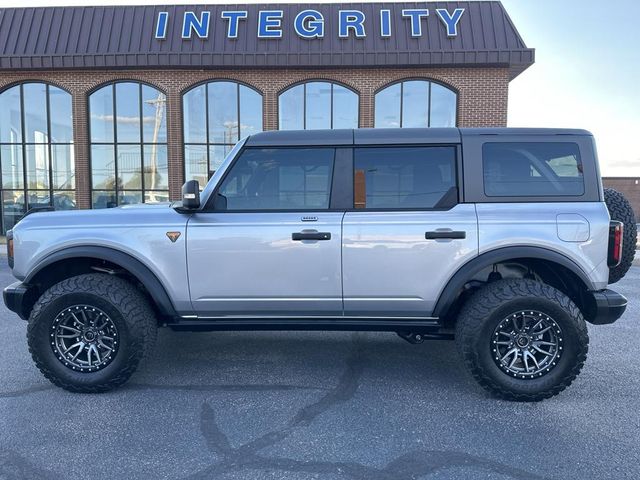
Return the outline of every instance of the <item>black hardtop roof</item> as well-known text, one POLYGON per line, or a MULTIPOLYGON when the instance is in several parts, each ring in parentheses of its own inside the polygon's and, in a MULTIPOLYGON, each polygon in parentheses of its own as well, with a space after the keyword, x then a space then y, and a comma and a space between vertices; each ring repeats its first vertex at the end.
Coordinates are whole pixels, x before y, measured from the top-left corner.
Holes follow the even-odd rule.
POLYGON ((443 144, 460 143, 463 136, 493 135, 498 136, 551 136, 555 135, 576 136, 592 136, 589 131, 578 129, 543 128, 374 128, 357 129, 268 131, 255 134, 248 137, 246 145, 251 147, 256 146, 264 147, 287 146, 330 146, 375 145, 404 144, 443 144))

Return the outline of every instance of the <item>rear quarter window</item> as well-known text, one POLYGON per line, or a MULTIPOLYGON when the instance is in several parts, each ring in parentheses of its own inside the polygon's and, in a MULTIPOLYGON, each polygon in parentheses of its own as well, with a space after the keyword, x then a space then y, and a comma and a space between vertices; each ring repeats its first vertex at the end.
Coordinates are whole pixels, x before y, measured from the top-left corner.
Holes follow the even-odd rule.
POLYGON ((582 196, 585 191, 582 164, 578 144, 569 142, 495 143, 484 143, 482 150, 484 190, 486 197, 582 196))

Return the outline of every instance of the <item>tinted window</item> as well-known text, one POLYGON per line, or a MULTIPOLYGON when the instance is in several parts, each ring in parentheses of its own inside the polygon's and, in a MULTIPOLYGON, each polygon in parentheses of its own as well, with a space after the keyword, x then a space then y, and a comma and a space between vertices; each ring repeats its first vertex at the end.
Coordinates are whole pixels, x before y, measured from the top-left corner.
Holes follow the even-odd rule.
POLYGON ((486 143, 483 147, 483 158, 484 188, 486 196, 578 196, 584 194, 583 170, 578 145, 574 143, 486 143))
POLYGON ((217 194, 216 208, 223 208, 226 201, 226 210, 286 210, 309 209, 328 209, 329 203, 334 155, 334 148, 292 148, 290 149, 248 149, 243 152, 223 182, 217 194))
POLYGON ((354 195, 354 208, 395 208, 399 209, 412 208, 434 208, 456 186, 455 147, 384 147, 382 148, 359 148, 355 150, 354 195))

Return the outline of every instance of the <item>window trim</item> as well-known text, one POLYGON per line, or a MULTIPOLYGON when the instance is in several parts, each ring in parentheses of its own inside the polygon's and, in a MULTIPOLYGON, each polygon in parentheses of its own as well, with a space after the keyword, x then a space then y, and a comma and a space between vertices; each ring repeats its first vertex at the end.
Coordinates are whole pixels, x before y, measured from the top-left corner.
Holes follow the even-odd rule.
MULTIPOLYGON (((167 146, 167 156, 169 156, 168 119, 168 97, 165 91, 153 84, 140 80, 128 79, 120 79, 103 83, 91 89, 88 93, 86 99, 87 123, 88 152, 90 209, 94 209, 93 192, 114 193, 116 201, 116 207, 121 205, 118 194, 122 191, 141 193, 141 203, 145 203, 145 196, 146 192, 144 174, 145 146, 167 146), (118 142, 117 123, 117 111, 116 84, 129 83, 136 84, 138 89, 140 120, 140 142, 118 142), (144 86, 151 88, 165 96, 165 127, 167 134, 166 142, 144 143, 144 130, 143 95, 142 90, 144 86), (91 130, 91 98, 93 94, 107 87, 112 88, 113 130, 113 142, 93 142, 91 130), (129 146, 139 146, 140 156, 141 189, 120 189, 118 185, 118 145, 129 146), (113 190, 94 188, 93 175, 93 160, 92 149, 93 145, 112 146, 114 150, 114 167, 115 181, 113 190)), ((147 190, 151 192, 167 192, 168 196, 171 188, 163 189, 147 190)), ((167 162, 167 183, 170 187, 169 166, 167 162)))

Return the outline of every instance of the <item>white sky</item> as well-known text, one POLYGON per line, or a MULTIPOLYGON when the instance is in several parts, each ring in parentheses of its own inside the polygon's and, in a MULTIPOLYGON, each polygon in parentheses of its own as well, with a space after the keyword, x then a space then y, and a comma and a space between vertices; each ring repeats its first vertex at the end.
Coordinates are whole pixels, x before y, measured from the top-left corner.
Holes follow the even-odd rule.
MULTIPOLYGON (((602 0, 502 0, 514 23, 529 47, 536 48, 536 63, 511 83, 509 98, 509 126, 586 128, 596 135, 603 176, 640 176, 640 29, 636 24, 640 14, 640 0, 611 0, 606 3, 615 19, 602 20, 605 13, 602 0)), ((0 0, 0 7, 72 5, 96 5, 226 3, 236 2, 214 1, 205 2, 173 0, 164 2, 144 0, 129 2, 122 0, 59 0, 55 1, 37 0, 8 1, 0 0)), ((277 2, 246 0, 238 3, 320 3, 312 0, 277 2)), ((338 0, 326 0, 321 3, 338 3, 338 0)))

